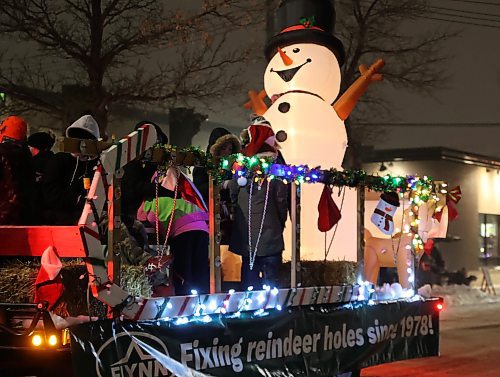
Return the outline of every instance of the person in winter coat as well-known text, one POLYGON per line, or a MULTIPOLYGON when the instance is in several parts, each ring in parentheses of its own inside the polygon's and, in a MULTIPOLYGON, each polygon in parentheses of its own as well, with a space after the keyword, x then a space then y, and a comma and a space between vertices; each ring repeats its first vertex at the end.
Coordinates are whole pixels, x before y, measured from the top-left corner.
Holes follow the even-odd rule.
MULTIPOLYGON (((284 183, 278 180, 269 180, 265 177, 256 182, 251 178, 246 182, 234 179, 229 184, 230 195, 235 209, 229 250, 242 256, 241 278, 242 290, 246 290, 250 286, 260 289, 263 284, 274 287, 279 287, 279 271, 282 261, 282 253, 284 249, 284 242, 283 233, 287 217, 288 207, 288 188, 284 183)), ((249 157, 253 155, 260 156, 262 152, 266 156, 279 157, 275 138, 268 122, 263 117, 253 119, 252 125, 248 128, 249 140, 243 151, 249 157)))
MULTIPOLYGON (((138 227, 135 224, 138 209, 145 200, 153 200, 155 197, 156 186, 151 180, 157 169, 157 163, 139 157, 124 166, 124 173, 121 183, 121 217, 131 235, 133 236, 141 247, 147 247, 147 241, 140 232, 138 227)), ((148 121, 141 121, 133 128, 136 130, 145 125, 150 125, 155 128, 157 136, 157 143, 163 145, 168 144, 168 138, 159 126, 152 122, 148 121)), ((159 185, 159 192, 160 196, 169 196, 173 197, 173 193, 166 190, 159 185)))
MULTIPOLYGON (((84 207, 87 191, 84 185, 84 178, 92 179, 94 173, 94 169, 98 161, 97 157, 91 157, 75 155, 62 152, 58 152, 47 164, 44 181, 42 185, 43 206, 44 210, 43 218, 45 225, 75 225, 80 217, 84 207)), ((66 137, 91 140, 98 140, 100 137, 99 127, 95 119, 90 115, 84 115, 78 119, 66 129, 66 137)))
POLYGON ((37 213, 35 211, 35 206, 37 202, 36 192, 34 189, 35 177, 32 158, 26 143, 27 127, 26 123, 22 118, 15 116, 9 116, 0 125, 0 225, 32 225, 38 223, 37 213))
POLYGON ((168 242, 173 259, 172 270, 175 291, 176 295, 189 295, 194 290, 201 294, 209 293, 209 258, 208 211, 201 196, 187 176, 177 168, 171 166, 160 182, 164 189, 178 194, 170 196, 160 196, 156 199, 144 201, 139 210, 137 216, 139 220, 148 222, 155 226, 158 220, 159 231, 168 242))
MULTIPOLYGON (((220 224, 221 237, 220 244, 221 269, 222 281, 232 287, 240 281, 241 257, 233 253, 229 252, 228 247, 231 234, 232 220, 232 209, 231 200, 228 189, 222 184, 220 190, 220 215, 221 219, 220 224)), ((241 146, 237 137, 224 128, 215 128, 210 135, 207 150, 215 159, 216 164, 219 158, 240 152, 241 146)), ((195 185, 200 191, 207 204, 209 199, 208 196, 209 176, 206 168, 202 167, 195 167, 193 171, 193 181, 195 185)))
MULTIPOLYGON (((195 167, 193 170, 193 182, 202 196, 205 203, 208 203, 209 189, 209 176, 206 167, 195 167)), ((206 151, 207 153, 211 153, 211 148, 221 137, 232 134, 226 129, 221 127, 218 127, 213 129, 211 133, 210 133, 208 145, 206 151)), ((228 154, 237 153, 236 151, 232 152, 228 154)))
MULTIPOLYGON (((27 141, 33 160, 36 181, 35 188, 37 192, 37 196, 41 198, 42 196, 43 185, 45 181, 45 177, 48 165, 54 156, 54 154, 51 150, 55 142, 55 137, 53 134, 46 132, 37 132, 32 134, 28 137, 27 141)), ((45 213, 46 209, 42 207, 43 203, 39 201, 37 208, 40 213, 45 213)))
POLYGON ((55 142, 55 138, 53 134, 46 132, 41 131, 32 134, 28 137, 27 142, 30 151, 34 162, 37 182, 41 181, 45 172, 48 161, 51 160, 54 154, 51 150, 55 142))

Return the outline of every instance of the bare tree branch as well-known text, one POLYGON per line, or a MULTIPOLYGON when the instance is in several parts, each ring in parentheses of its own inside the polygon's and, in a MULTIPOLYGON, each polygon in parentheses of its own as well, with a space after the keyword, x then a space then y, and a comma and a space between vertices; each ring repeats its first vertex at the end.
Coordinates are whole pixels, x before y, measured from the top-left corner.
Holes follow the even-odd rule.
MULTIPOLYGON (((409 27, 408 23, 417 20, 429 13, 429 9, 425 0, 342 0, 337 3, 337 30, 345 45, 347 58, 343 70, 343 77, 342 90, 350 86, 359 76, 358 68, 361 63, 368 64, 379 57, 387 61, 383 71, 384 79, 396 86, 404 87, 413 91, 429 93, 436 87, 445 83, 448 77, 444 64, 449 57, 444 53, 443 42, 458 35, 455 31, 443 30, 415 31, 415 27, 409 27)), ((364 108, 377 111, 380 101, 374 101, 373 97, 366 96, 361 99, 365 104, 364 108)), ((356 119, 363 119, 358 112, 356 119)))
POLYGON ((30 104, 35 108, 59 116, 69 112, 82 112, 78 107, 92 108, 104 132, 109 115, 106 108, 114 103, 143 103, 151 107, 154 103, 166 106, 177 101, 213 101, 229 90, 236 88, 241 79, 230 66, 244 62, 248 55, 248 49, 233 51, 229 46, 232 42, 231 33, 250 28, 264 21, 256 4, 264 0, 202 0, 197 6, 188 3, 179 8, 162 0, 1 0, 0 5, 0 35, 25 45, 30 54, 22 65, 14 52, 0 56, 0 88, 13 100, 22 104, 30 104))

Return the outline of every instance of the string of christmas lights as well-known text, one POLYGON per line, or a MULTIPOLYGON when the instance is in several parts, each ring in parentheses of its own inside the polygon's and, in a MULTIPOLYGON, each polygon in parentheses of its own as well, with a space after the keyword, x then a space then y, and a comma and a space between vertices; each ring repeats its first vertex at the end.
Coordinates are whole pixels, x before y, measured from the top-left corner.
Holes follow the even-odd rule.
POLYGON ((349 170, 339 171, 335 169, 323 170, 318 167, 311 168, 306 165, 286 165, 274 164, 271 157, 248 157, 241 154, 236 154, 221 158, 218 170, 212 171, 212 175, 218 181, 228 179, 227 172, 231 172, 232 176, 259 179, 280 179, 285 183, 294 182, 298 184, 319 182, 339 187, 364 188, 375 191, 388 191, 405 192, 412 191, 417 193, 415 201, 427 201, 433 189, 433 180, 426 176, 421 178, 417 176, 370 176, 363 170, 349 170))

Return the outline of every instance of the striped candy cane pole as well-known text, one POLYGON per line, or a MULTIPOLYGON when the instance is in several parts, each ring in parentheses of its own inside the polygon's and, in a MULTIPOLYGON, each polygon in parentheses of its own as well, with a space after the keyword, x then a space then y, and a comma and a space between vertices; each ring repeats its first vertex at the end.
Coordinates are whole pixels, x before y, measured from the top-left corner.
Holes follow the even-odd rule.
POLYGON ((147 149, 154 145, 156 141, 156 131, 151 125, 144 125, 101 153, 100 162, 96 169, 87 197, 87 201, 79 221, 83 243, 87 254, 87 268, 89 275, 89 282, 94 296, 112 308, 120 308, 121 312, 132 318, 136 317, 142 310, 143 299, 131 297, 128 293, 110 279, 108 271, 108 264, 105 253, 106 249, 101 243, 98 227, 98 222, 104 210, 107 192, 109 187, 107 174, 115 174, 125 165, 139 156, 147 149))

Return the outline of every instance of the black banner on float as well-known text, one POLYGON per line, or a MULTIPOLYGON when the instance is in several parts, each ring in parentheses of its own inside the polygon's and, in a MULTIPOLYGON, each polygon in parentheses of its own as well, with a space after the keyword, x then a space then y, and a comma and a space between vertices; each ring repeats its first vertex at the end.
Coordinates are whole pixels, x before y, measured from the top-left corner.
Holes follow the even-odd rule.
POLYGON ((76 376, 86 377, 159 376, 327 376, 375 365, 400 360, 439 355, 439 314, 435 307, 437 299, 424 301, 383 303, 375 305, 359 305, 355 307, 340 307, 332 305, 290 308, 282 311, 275 310, 234 315, 217 315, 194 317, 187 323, 181 320, 161 321, 117 322, 112 320, 98 321, 76 326, 71 329, 73 363, 76 376))

